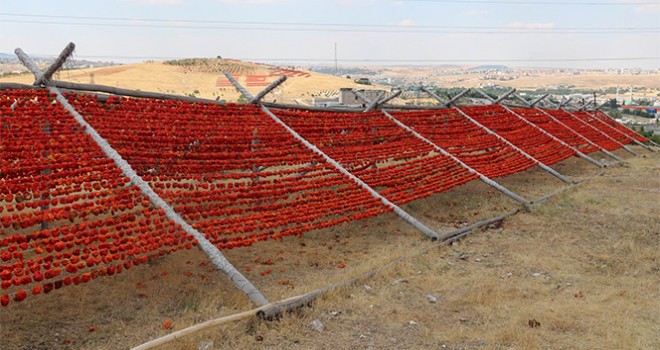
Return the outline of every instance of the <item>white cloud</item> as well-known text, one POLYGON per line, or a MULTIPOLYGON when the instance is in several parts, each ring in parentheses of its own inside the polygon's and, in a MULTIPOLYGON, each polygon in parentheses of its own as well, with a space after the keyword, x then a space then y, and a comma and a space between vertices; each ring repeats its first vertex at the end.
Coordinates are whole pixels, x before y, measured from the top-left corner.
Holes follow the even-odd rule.
POLYGON ((517 22, 513 22, 505 25, 504 28, 517 29, 552 29, 556 26, 555 25, 554 23, 529 23, 517 22))
POLYGON ((400 26, 407 27, 411 26, 415 26, 416 24, 413 20, 409 19, 403 19, 405 20, 401 20, 398 24, 400 26))
POLYGON ((472 10, 465 11, 460 14, 463 14, 461 15, 474 17, 479 16, 484 16, 489 12, 486 10, 482 10, 470 9, 472 10))

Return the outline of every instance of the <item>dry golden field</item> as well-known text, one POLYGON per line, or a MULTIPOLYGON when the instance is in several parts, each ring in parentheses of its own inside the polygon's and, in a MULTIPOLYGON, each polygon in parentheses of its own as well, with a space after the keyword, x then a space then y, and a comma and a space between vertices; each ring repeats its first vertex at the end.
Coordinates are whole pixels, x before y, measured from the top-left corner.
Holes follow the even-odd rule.
MULTIPOLYGON (((660 155, 635 147, 645 158, 635 158, 618 151, 628 162, 603 171, 576 157, 560 163, 554 168, 584 182, 571 188, 535 168, 499 181, 531 199, 565 189, 547 202, 506 219, 503 224, 479 230, 450 246, 434 243, 391 214, 309 233, 303 237, 264 242, 248 247, 223 252, 273 302, 353 278, 400 258, 399 262, 356 285, 335 290, 308 307, 274 322, 252 317, 215 327, 165 345, 162 349, 196 349, 205 344, 211 349, 629 349, 660 349, 660 203, 660 155), (322 332, 307 327, 316 318, 326 326, 322 332), (429 294, 436 298, 436 303, 429 302, 429 294)), ((209 267, 204 254, 194 248, 167 256, 112 278, 97 279, 83 286, 66 288, 0 309, 0 335, 3 349, 126 349, 204 321, 254 308, 220 273, 209 267), (163 328, 166 321, 172 324, 170 329, 163 328)), ((479 182, 475 182, 405 205, 406 209, 440 232, 520 208, 517 204, 479 182)))
MULTIPOLYGON (((164 62, 149 62, 99 68, 69 70, 61 71, 55 79, 80 83, 93 83, 117 87, 183 95, 191 95, 212 99, 223 99, 231 102, 239 99, 240 94, 223 79, 222 70, 229 70, 253 95, 262 90, 264 86, 249 86, 247 82, 248 76, 261 76, 265 83, 274 81, 281 72, 277 67, 233 60, 203 59, 191 59, 196 63, 190 66, 182 65, 171 65, 164 62)), ((578 89, 590 89, 596 91, 601 88, 621 87, 621 94, 625 96, 628 86, 646 88, 646 91, 635 91, 635 97, 655 98, 660 92, 660 74, 636 75, 615 75, 598 72, 585 72, 579 75, 564 73, 543 74, 531 76, 522 76, 517 79, 508 81, 486 80, 480 79, 481 74, 476 73, 447 75, 434 75, 432 67, 386 67, 382 77, 404 78, 413 82, 435 83, 439 87, 459 87, 472 88, 491 83, 506 87, 530 90, 560 86, 573 86, 578 89)), ((391 87, 378 85, 367 86, 354 83, 353 80, 320 73, 302 71, 305 75, 291 75, 283 85, 266 96, 265 100, 286 103, 294 103, 303 98, 308 104, 313 97, 325 97, 331 91, 337 92, 340 88, 375 89, 391 90, 391 87)), ((34 81, 32 74, 25 74, 0 78, 0 82, 14 82, 30 84, 34 81)))
MULTIPOLYGON (((228 70, 249 91, 255 95, 265 87, 247 85, 248 76, 256 77, 260 76, 267 83, 276 80, 281 73, 277 67, 238 61, 209 59, 201 62, 210 62, 213 68, 205 69, 206 65, 197 64, 197 69, 186 66, 172 65, 161 62, 140 63, 98 68, 69 70, 61 71, 55 79, 79 83, 91 83, 138 90, 184 95, 194 95, 198 97, 213 99, 217 98, 229 101, 237 101, 240 95, 236 89, 227 85, 222 70, 228 70)), ((349 79, 311 72, 302 72, 310 75, 292 76, 280 87, 267 96, 264 100, 288 103, 295 103, 294 99, 303 98, 309 99, 323 90, 338 90, 342 87, 364 89, 390 89, 379 85, 368 86, 357 84, 349 79)), ((34 81, 33 74, 26 73, 21 75, 0 78, 0 82, 13 82, 30 84, 34 81)))

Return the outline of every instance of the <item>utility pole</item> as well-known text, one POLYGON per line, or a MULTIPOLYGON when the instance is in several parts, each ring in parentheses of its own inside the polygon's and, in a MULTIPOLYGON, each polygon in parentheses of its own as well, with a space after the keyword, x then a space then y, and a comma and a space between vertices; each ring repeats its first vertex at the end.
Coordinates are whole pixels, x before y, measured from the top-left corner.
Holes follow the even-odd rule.
POLYGON ((335 74, 339 73, 338 72, 337 54, 337 44, 335 41, 334 46, 334 52, 335 70, 335 74))

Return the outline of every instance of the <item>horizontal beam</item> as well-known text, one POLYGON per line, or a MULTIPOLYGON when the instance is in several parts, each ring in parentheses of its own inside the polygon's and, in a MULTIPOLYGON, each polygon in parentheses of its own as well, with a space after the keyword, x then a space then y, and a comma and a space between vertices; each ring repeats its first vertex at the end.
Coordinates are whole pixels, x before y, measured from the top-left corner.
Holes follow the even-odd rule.
POLYGON ((52 80, 49 85, 64 89, 82 91, 88 91, 108 93, 115 95, 142 98, 147 98, 167 100, 174 100, 195 103, 210 103, 224 105, 226 101, 200 98, 179 95, 167 94, 120 88, 110 86, 94 84, 71 83, 71 82, 52 80))

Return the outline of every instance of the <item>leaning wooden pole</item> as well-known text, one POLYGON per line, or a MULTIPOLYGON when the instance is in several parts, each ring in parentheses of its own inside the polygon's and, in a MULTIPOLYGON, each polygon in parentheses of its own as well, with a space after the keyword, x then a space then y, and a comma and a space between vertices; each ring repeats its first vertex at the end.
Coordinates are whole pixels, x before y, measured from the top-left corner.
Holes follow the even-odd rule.
POLYGON ((365 112, 372 111, 370 110, 374 109, 379 102, 385 95, 385 91, 381 91, 377 97, 367 105, 364 111, 365 112))
MULTIPOLYGON (((477 121, 459 108, 454 105, 452 107, 471 122, 481 128, 489 134, 491 134, 508 145, 521 154, 525 157, 533 161, 537 165, 547 172, 556 177, 562 181, 568 183, 573 183, 572 181, 553 169, 546 165, 527 153, 504 138, 498 134, 477 121)), ((487 96, 490 101, 496 101, 481 91, 477 89, 477 93, 478 92, 487 96)), ((509 93, 514 93, 515 91, 514 89, 509 93)), ((444 102, 441 99, 440 102, 444 102)))
POLYGON ((54 63, 49 66, 40 77, 35 81, 34 85, 41 85, 46 83, 51 80, 53 74, 63 66, 69 56, 72 54, 75 49, 75 44, 71 41, 60 54, 57 58, 54 63))
POLYGON ((538 160, 509 141, 505 138, 485 126, 460 109, 459 107, 454 106, 453 108, 473 123, 488 133, 493 135, 508 145, 513 148, 525 157, 531 160, 540 167, 544 170, 557 178, 562 181, 568 183, 572 183, 572 181, 563 175, 553 169, 547 165, 538 160))
POLYGON ((258 103, 264 96, 283 83, 287 80, 287 76, 281 76, 281 77, 274 81, 250 100, 249 103, 258 103))
MULTIPOLYGON (((606 125, 613 130, 614 130, 620 134, 625 136, 631 139, 636 144, 652 152, 656 152, 656 151, 652 149, 652 148, 637 140, 631 136, 616 128, 607 123, 600 118, 596 115, 600 110, 596 109, 593 116, 594 118, 604 125, 606 125)), ((600 111, 606 118, 611 118, 607 113, 601 110, 600 111)))
POLYGON ((575 119, 595 130, 617 144, 630 153, 637 157, 639 157, 639 155, 635 152, 625 145, 599 129, 582 119, 578 117, 569 111, 564 109, 560 109, 569 115, 571 117, 575 119))
MULTIPOLYGON (((96 143, 106 155, 113 160, 115 164, 130 181, 135 186, 139 188, 142 194, 146 196, 154 206, 164 211, 166 217, 182 227, 185 232, 191 235, 198 241, 198 245, 207 255, 215 266, 226 275, 233 282, 234 286, 243 292, 255 304, 261 306, 269 303, 263 294, 228 261, 216 246, 211 243, 203 234, 189 224, 168 204, 139 176, 127 161, 123 159, 119 153, 73 108, 58 88, 52 86, 47 88, 56 96, 56 100, 69 112, 83 129, 85 133, 89 134, 96 143)), ((43 75, 29 57, 25 54, 25 57, 32 67, 37 68, 32 72, 36 77, 43 75)))
MULTIPOLYGON (((260 104, 262 111, 274 121, 281 126, 298 141, 317 154, 343 174, 347 176, 359 186, 368 191, 373 197, 378 199, 385 205, 390 208, 402 219, 429 237, 433 240, 441 238, 437 233, 422 223, 417 219, 386 198, 345 168, 338 162, 303 137, 278 117, 265 106, 260 104)), ((252 100, 253 96, 243 87, 227 72, 224 72, 227 77, 246 98, 252 100)))
POLYGON ((369 192, 373 197, 378 199, 385 205, 390 208, 402 219, 416 228, 420 231, 434 240, 441 238, 437 233, 422 223, 417 219, 377 192, 370 186, 354 175, 345 168, 338 162, 314 145, 308 141, 285 123, 265 106, 261 105, 262 111, 277 123, 283 127, 295 138, 302 143, 308 148, 322 157, 339 171, 343 174, 347 176, 358 185, 369 192))
POLYGON ((395 93, 384 99, 380 100, 374 105, 372 109, 365 109, 365 112, 372 111, 370 110, 376 109, 397 97, 402 94, 403 91, 400 89, 395 92, 395 93))
POLYGON ((587 138, 558 119, 553 116, 542 109, 537 107, 534 107, 535 110, 539 111, 549 117, 556 122, 563 126, 569 130, 575 135, 579 137, 584 140, 591 145, 597 148, 602 152, 612 158, 620 162, 625 162, 625 160, 621 158, 609 151, 587 138))
POLYGON ((517 113, 512 110, 508 107, 504 105, 500 104, 505 110, 518 118, 529 125, 550 137, 554 140, 561 143, 564 146, 569 148, 575 152, 580 157, 599 167, 605 167, 604 165, 592 158, 588 156, 576 148, 570 145, 559 138, 550 133, 531 122, 521 116, 517 113))
POLYGON ((623 159, 606 150, 599 145, 593 142, 581 134, 553 116, 545 111, 535 106, 549 95, 547 93, 531 102, 528 101, 518 94, 513 95, 528 106, 528 108, 532 108, 541 113, 545 115, 551 119, 555 122, 561 125, 572 133, 588 143, 589 144, 603 152, 603 153, 620 162, 624 162, 623 159))
POLYGON ((449 152, 444 149, 429 139, 423 136, 407 125, 397 119, 384 109, 382 113, 400 127, 413 134, 417 138, 432 146, 435 150, 452 159, 462 167, 468 170, 468 172, 478 175, 481 181, 493 187, 507 196, 525 205, 529 203, 529 201, 517 194, 494 181, 468 165, 449 152))

